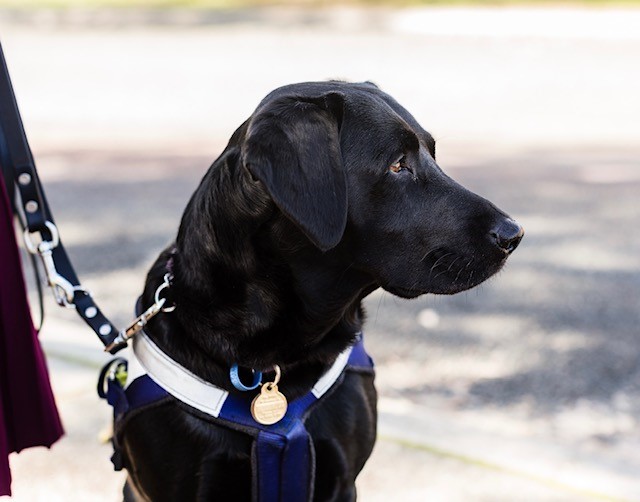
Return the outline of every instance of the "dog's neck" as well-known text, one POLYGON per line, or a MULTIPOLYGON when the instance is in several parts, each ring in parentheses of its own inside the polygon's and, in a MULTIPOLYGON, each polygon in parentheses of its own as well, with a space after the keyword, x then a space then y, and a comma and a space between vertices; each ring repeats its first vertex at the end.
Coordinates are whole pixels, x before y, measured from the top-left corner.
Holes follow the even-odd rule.
POLYGON ((206 380, 231 391, 228 368, 235 363, 248 368, 267 371, 277 363, 283 372, 280 388, 292 398, 309 390, 338 354, 354 341, 356 334, 361 331, 363 316, 360 300, 374 288, 369 279, 349 267, 349 263, 341 251, 322 253, 305 242, 296 228, 281 215, 258 185, 236 169, 233 152, 226 152, 205 177, 186 209, 173 255, 167 250, 159 258, 149 274, 143 300, 147 305, 166 271, 167 261, 172 260, 173 283, 170 294, 177 307, 175 312, 155 318, 148 327, 149 335, 175 360, 206 380), (219 192, 221 178, 233 186, 235 207, 229 207, 229 197, 219 192))

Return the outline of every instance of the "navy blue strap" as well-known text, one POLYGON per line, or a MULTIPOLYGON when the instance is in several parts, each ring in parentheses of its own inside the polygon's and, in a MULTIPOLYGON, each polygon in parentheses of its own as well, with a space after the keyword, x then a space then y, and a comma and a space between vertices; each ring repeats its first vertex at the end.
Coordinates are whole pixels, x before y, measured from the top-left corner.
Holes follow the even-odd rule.
POLYGON ((253 499, 257 502, 278 502, 281 500, 280 496, 281 478, 282 452, 286 445, 286 438, 279 434, 261 430, 258 435, 253 451, 253 460, 252 467, 253 471, 254 485, 258 489, 253 499))
POLYGON ((281 482, 281 498, 282 502, 295 501, 312 501, 315 482, 315 451, 312 439, 303 424, 302 420, 298 420, 294 426, 287 435, 287 443, 283 452, 281 482))
POLYGON ((364 347, 363 339, 362 341, 363 336, 361 332, 358 337, 357 342, 353 347, 347 364, 347 368, 364 370, 368 369, 372 369, 374 365, 373 359, 369 356, 364 347))
POLYGON ((312 497, 314 480, 311 460, 315 458, 312 442, 303 422, 310 408, 317 400, 311 392, 305 395, 289 403, 285 417, 274 425, 262 425, 255 421, 249 411, 253 396, 242 394, 230 394, 222 407, 219 418, 244 430, 259 430, 253 452, 253 478, 258 490, 257 502, 281 501, 286 502, 308 502, 312 497))
POLYGON ((145 378, 139 378, 133 381, 127 388, 125 392, 128 404, 135 403, 136 408, 152 404, 168 396, 168 392, 154 382, 151 378, 147 377, 145 378))
POLYGON ((307 502, 313 500, 314 472, 314 451, 312 441, 301 420, 297 420, 285 436, 264 430, 260 431, 256 440, 256 446, 254 450, 254 477, 258 491, 257 502, 307 502))

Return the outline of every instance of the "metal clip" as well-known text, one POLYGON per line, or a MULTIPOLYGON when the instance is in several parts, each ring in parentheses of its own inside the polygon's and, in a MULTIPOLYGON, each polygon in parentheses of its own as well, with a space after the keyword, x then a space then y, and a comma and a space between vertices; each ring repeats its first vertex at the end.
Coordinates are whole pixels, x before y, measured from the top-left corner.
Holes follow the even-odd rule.
POLYGON ((170 286, 170 281, 172 278, 169 274, 165 274, 164 281, 156 290, 154 297, 155 302, 150 307, 127 326, 119 332, 117 337, 105 348, 105 351, 109 351, 119 345, 128 343, 127 341, 141 331, 148 322, 160 312, 171 312, 175 309, 175 305, 165 308, 163 308, 167 298, 160 298, 160 292, 170 286))
POLYGON ((25 228, 24 237, 25 246, 30 253, 41 257, 45 271, 48 285, 52 288, 55 299, 58 305, 70 308, 75 308, 74 301, 74 296, 75 292, 79 287, 73 285, 64 277, 58 273, 54 262, 52 253, 59 243, 59 234, 56 226, 51 222, 48 221, 44 223, 51 233, 51 241, 43 240, 36 245, 32 242, 31 233, 25 228))
POLYGON ((116 382, 123 388, 125 387, 127 378, 127 363, 126 359, 118 357, 108 362, 101 370, 98 382, 97 391, 99 396, 104 399, 108 399, 109 385, 110 382, 116 382))

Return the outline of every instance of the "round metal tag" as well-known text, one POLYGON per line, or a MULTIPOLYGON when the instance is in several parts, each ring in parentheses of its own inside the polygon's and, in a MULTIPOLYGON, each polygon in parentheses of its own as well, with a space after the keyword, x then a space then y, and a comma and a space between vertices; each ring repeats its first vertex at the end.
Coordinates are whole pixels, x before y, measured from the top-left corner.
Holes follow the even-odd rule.
POLYGON ((271 425, 276 423, 282 419, 285 415, 287 410, 288 404, 286 397, 278 391, 278 386, 272 383, 267 383, 262 386, 261 391, 253 400, 251 406, 251 413, 256 422, 265 425, 271 425))

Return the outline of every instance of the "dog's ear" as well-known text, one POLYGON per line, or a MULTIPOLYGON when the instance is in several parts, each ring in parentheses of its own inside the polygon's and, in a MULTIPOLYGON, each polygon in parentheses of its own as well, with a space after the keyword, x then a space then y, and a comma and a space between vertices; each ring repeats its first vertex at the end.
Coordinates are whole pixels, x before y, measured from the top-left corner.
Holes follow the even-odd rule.
POLYGON ((268 100, 260 106, 250 121, 245 141, 242 147, 243 163, 253 176, 262 182, 281 211, 300 228, 317 248, 326 251, 336 246, 341 239, 346 225, 347 205, 346 175, 342 160, 339 135, 344 103, 342 96, 337 93, 329 93, 318 97, 298 96, 286 96, 268 100))

